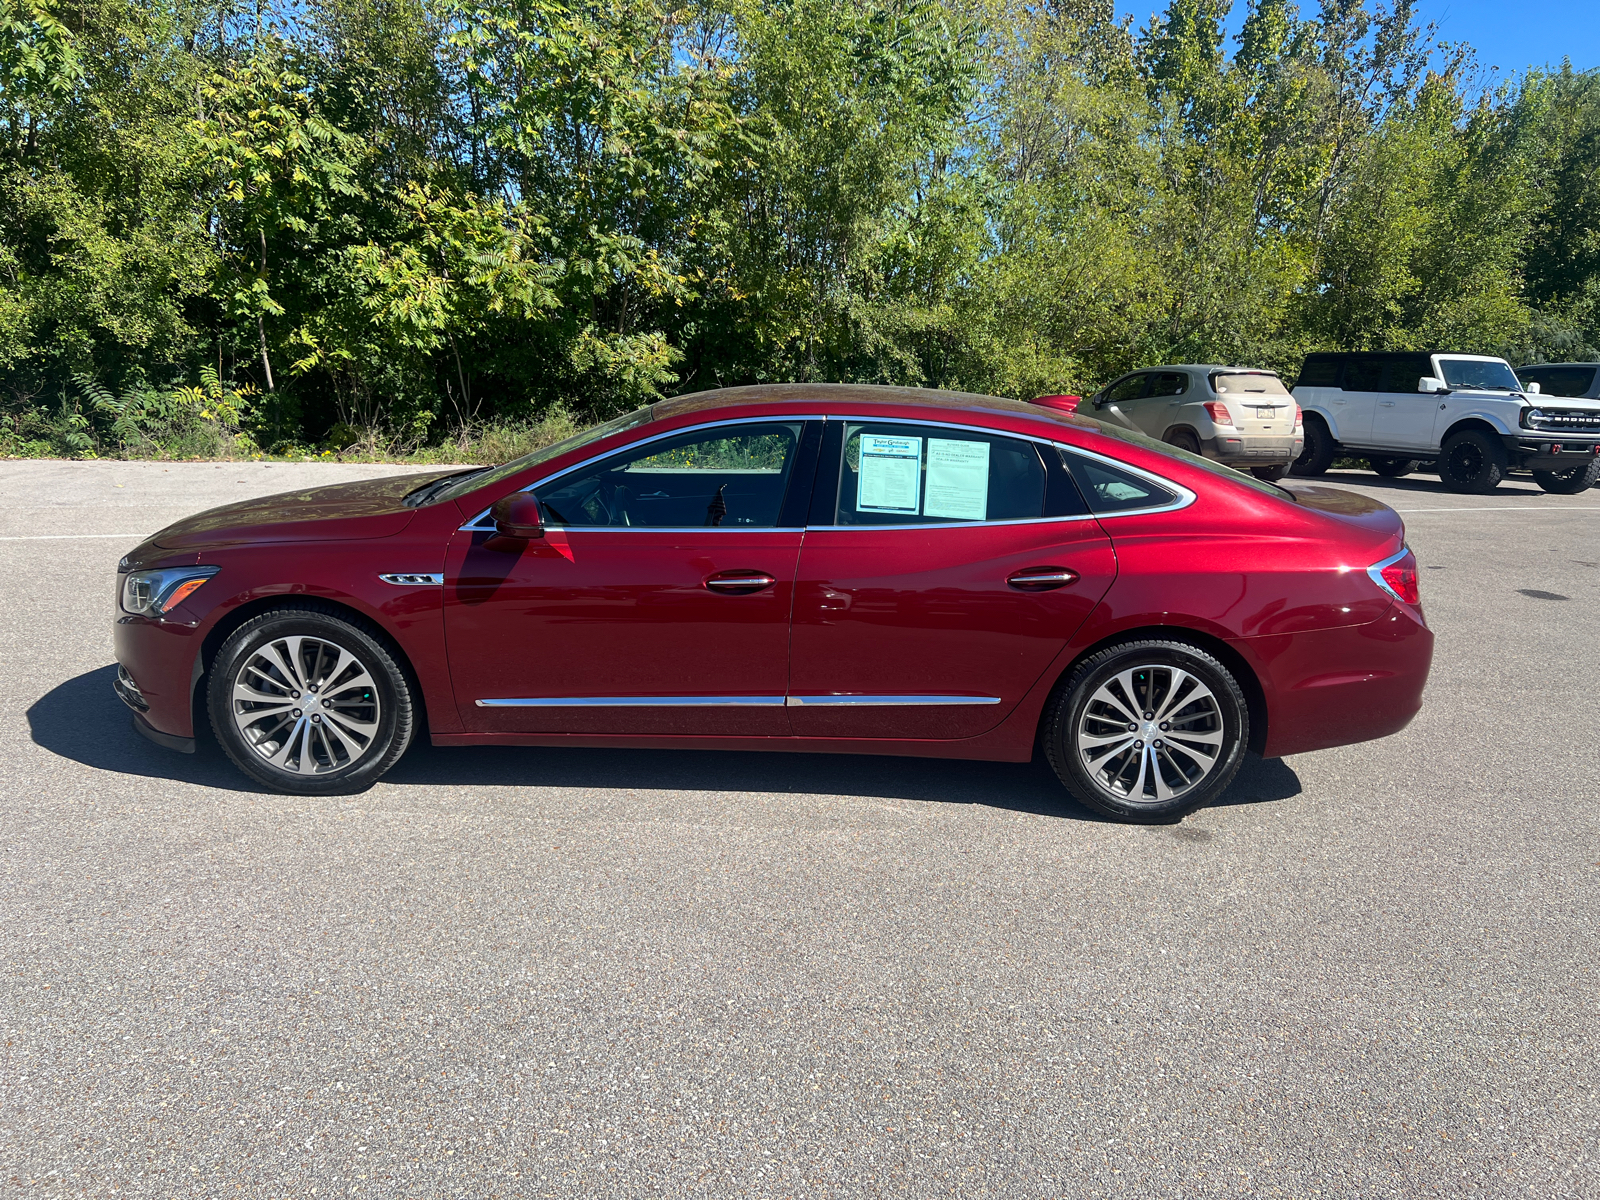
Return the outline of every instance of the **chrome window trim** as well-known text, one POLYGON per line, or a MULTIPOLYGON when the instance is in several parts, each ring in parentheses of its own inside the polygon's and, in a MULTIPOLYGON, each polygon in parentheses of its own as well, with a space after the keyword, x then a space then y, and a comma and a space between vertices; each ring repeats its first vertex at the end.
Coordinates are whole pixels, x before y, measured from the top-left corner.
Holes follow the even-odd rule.
POLYGON ((975 696, 919 695, 832 694, 828 695, 791 695, 784 700, 787 707, 884 706, 984 706, 1001 704, 999 697, 975 696))
POLYGON ((382 573, 377 576, 381 581, 394 586, 411 586, 442 585, 444 580, 443 574, 438 573, 382 573))
MULTIPOLYGON (((699 425, 688 425, 631 442, 626 446, 595 455, 533 482, 519 490, 523 492, 531 492, 574 472, 628 450, 696 430, 754 424, 775 424, 789 422, 826 421, 826 417, 816 414, 784 414, 757 418, 736 418, 699 425)), ((458 527, 458 531, 480 532, 494 529, 493 524, 481 524, 488 516, 491 509, 486 509, 458 527)), ((549 525, 553 529, 597 529, 620 528, 636 531, 665 532, 676 531, 665 527, 566 526, 562 525, 549 525)), ((725 527, 688 527, 700 531, 725 527)), ((743 527, 769 530, 776 527, 743 527)), ((737 531, 741 527, 726 527, 737 531)))
POLYGON ((564 708, 621 707, 782 707, 786 699, 781 696, 729 696, 647 697, 549 697, 477 699, 474 706, 482 708, 513 707, 564 708))
POLYGON ((1181 510, 1194 503, 1198 498, 1197 494, 1186 487, 1153 472, 1107 455, 1062 443, 1054 442, 1055 446, 1063 452, 1080 455, 1141 478, 1176 495, 1177 499, 1170 503, 1114 512, 1092 514, 1102 521, 1128 516, 1148 515, 1181 510))
MULTIPOLYGON (((1079 454, 1140 477, 1177 495, 1173 503, 1102 514, 1091 512, 1077 515, 976 521, 948 521, 874 525, 811 525, 803 527, 687 527, 547 526, 551 529, 568 530, 678 533, 777 531, 817 530, 926 529, 1056 523, 1146 515, 1182 510, 1198 499, 1195 492, 1160 475, 1117 458, 1058 441, 1048 437, 955 422, 914 419, 890 419, 843 414, 812 414, 733 419, 681 428, 630 443, 628 449, 681 434, 688 429, 710 429, 726 426, 781 423, 785 421, 834 421, 867 424, 910 425, 975 432, 1034 443, 1068 453, 1079 454)), ((520 491, 529 492, 622 451, 616 450, 597 455, 529 484, 520 491)), ((493 531, 493 523, 484 524, 490 512, 487 508, 459 527, 458 531, 478 532, 493 531)))

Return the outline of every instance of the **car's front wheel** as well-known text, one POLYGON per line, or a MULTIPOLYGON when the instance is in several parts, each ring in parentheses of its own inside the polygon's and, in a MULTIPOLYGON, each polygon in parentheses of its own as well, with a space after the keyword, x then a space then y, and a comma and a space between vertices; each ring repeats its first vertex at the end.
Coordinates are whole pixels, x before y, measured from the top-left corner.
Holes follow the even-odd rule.
POLYGON ((1569 495, 1580 493, 1595 485, 1600 478, 1600 458, 1592 458, 1585 464, 1563 471, 1533 470, 1533 476, 1538 485, 1548 493, 1569 495))
POLYGON ((1508 456, 1504 445, 1495 437, 1476 429, 1469 429, 1453 435, 1442 447, 1438 465, 1441 480, 1456 491, 1471 494, 1486 494, 1495 490, 1504 479, 1508 468, 1508 456))
POLYGON ((404 673, 374 631, 334 609, 310 604, 270 611, 246 622, 225 641, 212 665, 208 685, 208 706, 215 735, 231 759, 247 774, 276 791, 310 795, 339 794, 361 790, 377 780, 403 755, 416 727, 412 689, 404 673))
POLYGON ((1064 785, 1083 804, 1114 819, 1131 823, 1171 823, 1215 800, 1235 778, 1249 739, 1249 709, 1237 680, 1214 656, 1183 642, 1151 640, 1113 646, 1086 659, 1059 685, 1046 710, 1042 736, 1049 761, 1064 785))

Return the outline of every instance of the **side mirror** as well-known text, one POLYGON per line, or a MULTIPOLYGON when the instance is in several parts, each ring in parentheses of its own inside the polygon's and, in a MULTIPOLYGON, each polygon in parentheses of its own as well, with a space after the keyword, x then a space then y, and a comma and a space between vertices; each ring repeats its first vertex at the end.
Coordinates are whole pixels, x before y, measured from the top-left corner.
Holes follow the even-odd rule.
POLYGON ((543 538, 544 532, 538 499, 531 492, 517 492, 504 497, 492 506, 490 513, 495 523, 496 536, 521 541, 543 538))
POLYGON ((1418 393, 1435 393, 1446 390, 1443 381, 1437 377, 1425 376, 1420 378, 1417 387, 1418 393))
POLYGON ((1541 385, 1536 382, 1531 382, 1524 385, 1523 389, 1526 394, 1541 394, 1542 390, 1541 385))

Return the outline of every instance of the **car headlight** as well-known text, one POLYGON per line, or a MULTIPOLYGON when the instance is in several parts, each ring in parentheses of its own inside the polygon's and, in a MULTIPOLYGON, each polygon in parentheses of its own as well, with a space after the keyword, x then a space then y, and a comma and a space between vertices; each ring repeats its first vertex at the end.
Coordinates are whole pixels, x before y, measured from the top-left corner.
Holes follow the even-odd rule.
POLYGON ((121 606, 124 611, 136 615, 163 615, 185 600, 221 569, 216 566, 186 566, 180 567, 130 572, 124 578, 121 591, 121 606))

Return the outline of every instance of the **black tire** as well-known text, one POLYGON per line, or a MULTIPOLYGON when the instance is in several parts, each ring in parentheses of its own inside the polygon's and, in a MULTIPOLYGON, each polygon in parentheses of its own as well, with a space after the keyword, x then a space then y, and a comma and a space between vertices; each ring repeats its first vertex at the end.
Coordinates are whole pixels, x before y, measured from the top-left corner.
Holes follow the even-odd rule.
POLYGON ((1368 459, 1371 469, 1378 475, 1388 478, 1399 478, 1409 475, 1418 469, 1419 464, 1417 460, 1388 457, 1377 457, 1368 459))
POLYGON ((1563 471, 1533 470, 1533 477, 1540 487, 1548 493, 1567 495, 1578 494, 1595 485, 1600 479, 1600 458, 1591 458, 1586 464, 1563 471))
POLYGON ((1057 687, 1045 711, 1041 733, 1048 760, 1063 784, 1080 803, 1117 821, 1138 824, 1169 824, 1213 802, 1230 784, 1240 767, 1249 739, 1249 708, 1236 678, 1212 655, 1180 641, 1149 640, 1116 645, 1084 659, 1057 687), (1097 732, 1105 737, 1136 739, 1102 748, 1082 745, 1097 732), (1175 682, 1178 689, 1172 714, 1186 714, 1161 728, 1162 709, 1172 701, 1175 682), (1198 739, 1217 736, 1216 754, 1208 760, 1198 739), (1204 698, 1183 679, 1173 673, 1182 672, 1203 686, 1204 698), (1122 677, 1128 672, 1135 694, 1128 696, 1122 677), (1186 788, 1172 786, 1194 772, 1186 788), (1115 717, 1123 709, 1133 728, 1115 717), (1192 734, 1187 744, 1172 738, 1192 734), (1160 782, 1148 771, 1154 763, 1160 782), (1137 765, 1137 779, 1128 778, 1137 765), (1164 786, 1171 796, 1159 795, 1164 786))
POLYGON ((1201 445, 1198 436, 1191 431, 1179 429, 1168 432, 1163 439, 1166 443, 1196 455, 1202 455, 1201 445))
POLYGON ((1301 454, 1290 467, 1290 474, 1299 477, 1315 477, 1324 474, 1334 462, 1336 446, 1330 432, 1322 419, 1313 414, 1304 416, 1304 442, 1301 454))
POLYGON ((1270 482, 1276 482, 1285 477, 1289 469, 1289 464, 1278 464, 1278 465, 1250 468, 1251 472, 1256 478, 1270 482))
POLYGON ((303 795, 347 794, 368 788, 403 755, 417 728, 412 684, 374 628, 340 610, 311 602, 266 612, 244 623, 224 642, 210 669, 207 691, 208 710, 215 736, 233 762, 245 773, 274 791, 303 795), (252 698, 236 699, 235 684, 251 689, 252 698), (311 708, 317 691, 324 691, 320 709, 311 708), (270 760, 283 754, 282 766, 270 760))
POLYGON ((1508 469, 1508 453, 1498 438, 1475 429, 1469 429, 1453 435, 1443 444, 1438 464, 1441 480, 1455 491, 1470 494, 1486 494, 1495 490, 1504 479, 1508 469))

